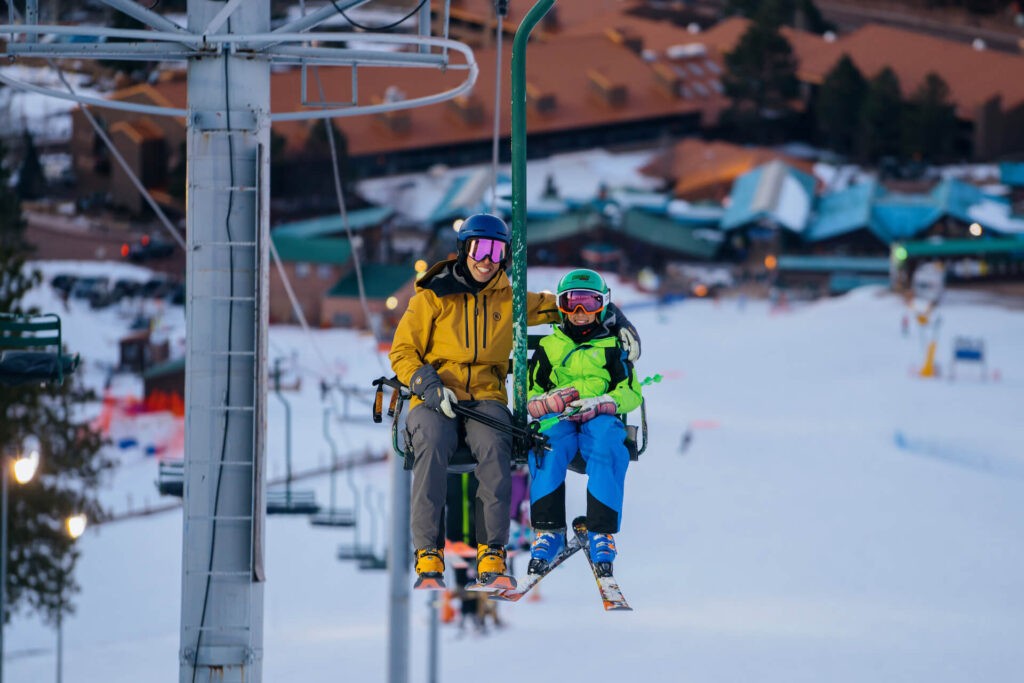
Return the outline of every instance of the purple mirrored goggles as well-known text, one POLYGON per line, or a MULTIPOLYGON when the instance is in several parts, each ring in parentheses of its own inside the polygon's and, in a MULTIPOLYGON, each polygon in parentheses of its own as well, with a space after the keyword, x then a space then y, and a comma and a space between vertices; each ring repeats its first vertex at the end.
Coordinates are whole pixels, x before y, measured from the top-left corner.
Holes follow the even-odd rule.
POLYGON ((476 261, 482 261, 486 258, 490 258, 493 263, 500 264, 504 259, 506 255, 508 245, 504 242, 499 240, 487 238, 473 238, 468 241, 467 248, 467 255, 476 261))

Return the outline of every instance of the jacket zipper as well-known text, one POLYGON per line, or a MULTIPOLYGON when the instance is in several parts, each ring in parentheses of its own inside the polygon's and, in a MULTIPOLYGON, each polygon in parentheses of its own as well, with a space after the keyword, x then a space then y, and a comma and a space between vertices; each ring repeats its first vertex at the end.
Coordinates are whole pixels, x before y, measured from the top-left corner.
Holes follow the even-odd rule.
MULTIPOLYGON (((472 379, 472 366, 476 363, 478 356, 478 350, 479 342, 478 331, 479 327, 478 322, 479 313, 476 296, 474 293, 473 298, 474 305, 473 310, 473 331, 474 341, 473 346, 474 354, 471 364, 467 369, 466 392, 470 394, 470 400, 472 400, 472 394, 470 390, 472 379)), ((464 295, 466 303, 468 310, 468 296, 464 295)), ((467 311, 466 319, 468 327, 468 320, 469 316, 467 311)), ((467 330, 467 347, 468 345, 468 328, 467 330)))
POLYGON ((483 335, 482 348, 487 349, 487 336, 488 338, 487 329, 488 318, 487 307, 487 298, 485 294, 483 297, 483 312, 484 316, 483 323, 483 335))
POLYGON ((468 295, 464 293, 464 308, 466 312, 464 319, 464 323, 465 345, 468 349, 470 345, 469 332, 469 327, 468 304, 468 295))

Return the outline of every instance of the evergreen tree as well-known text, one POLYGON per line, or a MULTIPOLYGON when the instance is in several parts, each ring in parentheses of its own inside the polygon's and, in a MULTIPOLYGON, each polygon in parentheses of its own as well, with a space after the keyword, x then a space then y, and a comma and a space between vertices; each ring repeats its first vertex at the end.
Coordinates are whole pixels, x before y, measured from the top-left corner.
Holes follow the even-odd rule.
MULTIPOLYGON (((20 451, 26 437, 32 435, 40 440, 42 457, 36 476, 28 484, 9 486, 7 585, 0 588, 6 590, 8 614, 22 606, 38 612, 48 621, 54 621, 59 613, 71 610, 69 596, 79 590, 72 573, 79 553, 62 526, 69 515, 84 513, 95 522, 104 517, 96 496, 99 477, 113 465, 101 452, 102 436, 91 428, 83 415, 83 407, 96 399, 94 392, 78 387, 73 376, 66 378, 63 387, 23 385, 15 387, 0 386, 0 447, 6 455, 20 451)), ((0 168, 0 310, 7 312, 29 312, 22 305, 22 296, 42 279, 37 271, 26 272, 26 260, 33 250, 24 240, 24 224, 17 195, 10 190, 6 171, 0 168)))
POLYGON ((860 113, 867 90, 867 82, 848 55, 844 54, 825 78, 818 92, 816 104, 816 123, 820 138, 825 146, 841 154, 848 154, 853 151, 857 135, 859 131, 860 113))
POLYGON ((902 100, 899 80, 894 71, 886 66, 868 83, 865 97, 859 113, 859 131, 857 137, 858 155, 863 162, 874 163, 885 157, 899 157, 901 153, 902 100))
POLYGON ((931 71, 911 97, 905 110, 903 129, 904 149, 912 158, 927 162, 935 162, 949 160, 956 144, 957 124, 954 105, 950 101, 949 87, 939 75, 931 71))
POLYGON ((797 28, 821 35, 827 31, 835 31, 836 27, 834 23, 825 20, 820 11, 812 0, 799 0, 797 3, 797 10, 799 14, 795 14, 793 26, 797 28), (799 15, 800 20, 796 19, 799 15))
POLYGON ((23 156, 19 171, 17 186, 17 192, 19 199, 37 199, 45 194, 46 184, 46 179, 32 135, 26 130, 23 134, 23 156))
POLYGON ((735 49, 725 56, 727 71, 723 80, 725 91, 732 101, 725 118, 740 133, 752 134, 753 139, 763 143, 776 136, 792 116, 790 102, 798 95, 798 82, 796 76, 797 63, 790 44, 778 31, 778 25, 774 23, 775 11, 766 3, 759 17, 741 37, 735 49))
POLYGON ((728 0, 725 9, 726 14, 736 14, 751 18, 757 17, 766 13, 771 16, 771 21, 778 26, 784 25, 819 34, 829 30, 835 30, 834 24, 825 20, 813 0, 728 0))

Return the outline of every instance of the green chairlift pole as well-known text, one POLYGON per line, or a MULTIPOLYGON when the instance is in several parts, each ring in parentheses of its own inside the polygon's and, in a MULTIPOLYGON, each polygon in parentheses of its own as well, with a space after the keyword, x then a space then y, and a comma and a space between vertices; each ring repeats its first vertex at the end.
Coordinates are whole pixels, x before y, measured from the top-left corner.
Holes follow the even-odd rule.
POLYGON ((525 425, 526 417, 527 346, 526 295, 526 100, 525 92, 526 50, 529 35, 536 24, 540 21, 553 5, 555 0, 539 0, 524 17, 515 34, 512 53, 511 108, 512 221, 511 251, 512 255, 511 279, 513 291, 514 344, 513 349, 513 410, 516 422, 525 425))

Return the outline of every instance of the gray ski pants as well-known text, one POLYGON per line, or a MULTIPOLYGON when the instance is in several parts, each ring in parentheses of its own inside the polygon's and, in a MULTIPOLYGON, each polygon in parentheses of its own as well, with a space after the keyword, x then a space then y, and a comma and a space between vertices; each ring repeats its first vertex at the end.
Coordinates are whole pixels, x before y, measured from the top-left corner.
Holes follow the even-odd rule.
MULTIPOLYGON (((464 420, 467 445, 477 463, 475 473, 479 483, 475 510, 483 517, 475 519, 477 543, 505 546, 509 538, 510 514, 512 437, 473 420, 461 418, 450 419, 421 404, 409 413, 406 424, 414 452, 413 478, 411 492, 411 523, 412 541, 415 549, 443 546, 442 524, 446 498, 447 466, 458 445, 459 420, 464 420)), ((506 404, 498 401, 466 401, 463 405, 511 424, 511 414, 506 404)))

